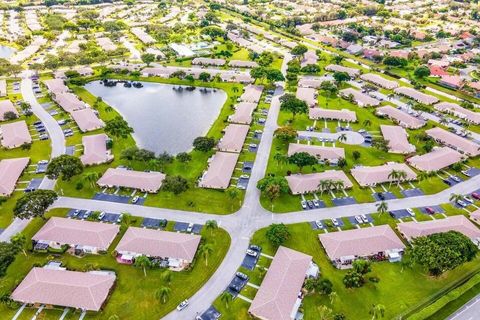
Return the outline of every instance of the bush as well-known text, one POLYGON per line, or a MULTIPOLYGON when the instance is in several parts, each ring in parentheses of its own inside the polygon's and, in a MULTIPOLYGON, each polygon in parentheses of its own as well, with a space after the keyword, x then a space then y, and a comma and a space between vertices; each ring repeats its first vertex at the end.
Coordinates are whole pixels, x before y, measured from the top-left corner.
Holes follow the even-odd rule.
POLYGON ((77 182, 75 188, 77 189, 75 190, 79 190, 83 189, 84 186, 82 182, 77 182))

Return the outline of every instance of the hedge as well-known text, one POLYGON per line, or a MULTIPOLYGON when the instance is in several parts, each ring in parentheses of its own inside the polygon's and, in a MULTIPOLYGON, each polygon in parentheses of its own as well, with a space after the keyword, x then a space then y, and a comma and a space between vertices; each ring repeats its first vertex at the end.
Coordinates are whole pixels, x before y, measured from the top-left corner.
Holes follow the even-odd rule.
POLYGON ((449 303, 457 299, 465 293, 476 285, 480 283, 480 273, 474 276, 465 283, 457 288, 451 291, 434 302, 417 313, 407 318, 410 320, 423 320, 429 318, 449 303))

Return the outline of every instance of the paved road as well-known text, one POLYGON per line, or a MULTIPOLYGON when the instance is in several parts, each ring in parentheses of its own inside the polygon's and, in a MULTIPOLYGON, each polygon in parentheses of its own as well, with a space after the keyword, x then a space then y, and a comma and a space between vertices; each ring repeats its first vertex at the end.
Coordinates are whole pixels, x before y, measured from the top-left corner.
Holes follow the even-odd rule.
POLYGON ((472 299, 468 302, 462 307, 454 313, 454 314, 447 318, 449 320, 476 320, 480 318, 480 295, 478 295, 472 299))

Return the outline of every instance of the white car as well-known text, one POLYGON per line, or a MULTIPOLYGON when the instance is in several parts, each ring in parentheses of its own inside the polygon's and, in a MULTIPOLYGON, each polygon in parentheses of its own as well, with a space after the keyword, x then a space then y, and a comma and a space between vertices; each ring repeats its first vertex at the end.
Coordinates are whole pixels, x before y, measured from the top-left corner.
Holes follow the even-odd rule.
POLYGON ((332 218, 331 220, 334 226, 339 226, 339 223, 337 219, 336 218, 332 218))
POLYGON ((134 204, 138 202, 139 198, 140 197, 136 196, 132 199, 132 203, 134 204))
POLYGON ((104 215, 107 214, 103 211, 99 214, 98 219, 101 220, 106 216, 104 215))
POLYGON ((177 306, 177 310, 179 311, 182 311, 184 309, 189 305, 189 301, 187 299, 183 301, 177 306))
POLYGON ((317 227, 321 229, 322 227, 323 229, 323 225, 321 221, 320 220, 316 220, 315 223, 317 227))
POLYGON ((463 202, 465 201, 459 200, 458 199, 457 204, 462 207, 466 207, 467 205, 467 203, 463 202))
POLYGON ((362 213, 361 218, 364 223, 369 223, 369 221, 365 214, 363 214, 362 213))
POLYGON ((407 208, 406 210, 411 216, 415 216, 415 212, 410 208, 407 208))
POLYGON ((361 217, 357 215, 357 216, 354 217, 356 221, 360 224, 363 223, 362 218, 361 217))
POLYGON ((257 257, 258 253, 256 251, 249 249, 247 249, 246 252, 246 254, 253 257, 257 257))
POLYGON ((192 232, 194 224, 193 223, 189 223, 189 224, 186 231, 187 232, 189 233, 192 232))
POLYGON ((471 204, 474 203, 474 200, 468 196, 464 196, 464 200, 469 203, 471 204))

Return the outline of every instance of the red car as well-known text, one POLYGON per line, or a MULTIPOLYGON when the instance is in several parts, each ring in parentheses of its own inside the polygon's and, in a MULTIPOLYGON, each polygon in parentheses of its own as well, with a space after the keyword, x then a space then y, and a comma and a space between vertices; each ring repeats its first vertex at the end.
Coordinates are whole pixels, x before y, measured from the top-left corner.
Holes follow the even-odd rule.
POLYGON ((432 208, 431 207, 427 207, 426 209, 425 207, 425 211, 429 214, 434 214, 435 212, 436 211, 432 208))
POLYGON ((480 200, 480 194, 475 192, 471 194, 472 197, 478 200, 480 200))

